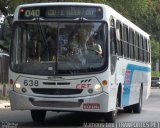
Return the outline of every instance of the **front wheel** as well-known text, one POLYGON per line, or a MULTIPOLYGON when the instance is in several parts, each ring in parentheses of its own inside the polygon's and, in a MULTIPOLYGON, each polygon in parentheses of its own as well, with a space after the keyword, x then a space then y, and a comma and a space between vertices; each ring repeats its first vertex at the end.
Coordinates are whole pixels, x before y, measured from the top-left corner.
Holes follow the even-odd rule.
POLYGON ((115 123, 117 115, 117 111, 115 110, 116 111, 112 111, 104 114, 104 118, 105 122, 110 123, 115 123))
POLYGON ((45 120, 46 112, 45 110, 31 110, 32 121, 33 120, 35 122, 43 122, 45 120))
POLYGON ((117 97, 116 106, 116 110, 112 111, 109 112, 104 114, 104 118, 105 122, 110 123, 115 123, 116 121, 116 119, 118 111, 118 103, 119 105, 118 101, 119 101, 117 97))

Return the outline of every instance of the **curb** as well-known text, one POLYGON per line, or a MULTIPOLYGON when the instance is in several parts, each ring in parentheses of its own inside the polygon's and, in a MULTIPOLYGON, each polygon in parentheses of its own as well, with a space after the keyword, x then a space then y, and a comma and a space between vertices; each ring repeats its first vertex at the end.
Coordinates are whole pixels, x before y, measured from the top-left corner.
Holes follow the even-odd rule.
POLYGON ((0 103, 0 109, 10 109, 10 102, 9 101, 5 101, 1 100, 0 103))

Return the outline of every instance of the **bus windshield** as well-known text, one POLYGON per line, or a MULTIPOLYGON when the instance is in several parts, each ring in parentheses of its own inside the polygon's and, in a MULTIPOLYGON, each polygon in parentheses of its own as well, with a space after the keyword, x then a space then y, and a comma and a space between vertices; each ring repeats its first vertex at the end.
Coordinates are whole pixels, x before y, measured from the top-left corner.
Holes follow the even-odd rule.
POLYGON ((14 23, 14 36, 12 45, 11 64, 11 69, 16 72, 30 74, 46 75, 67 74, 75 74, 95 72, 103 70, 106 66, 107 62, 106 55, 107 51, 106 50, 106 43, 107 27, 106 23, 102 22, 73 21, 62 22, 50 21, 41 21, 38 23, 35 21, 26 21, 24 22, 20 22, 14 23))

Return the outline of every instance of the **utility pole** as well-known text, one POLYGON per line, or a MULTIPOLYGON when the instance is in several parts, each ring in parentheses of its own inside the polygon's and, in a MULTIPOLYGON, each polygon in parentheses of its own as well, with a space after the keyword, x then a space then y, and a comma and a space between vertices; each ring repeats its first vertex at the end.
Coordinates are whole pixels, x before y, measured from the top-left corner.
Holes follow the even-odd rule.
POLYGON ((156 72, 159 72, 159 61, 160 63, 159 59, 157 59, 156 66, 156 72))

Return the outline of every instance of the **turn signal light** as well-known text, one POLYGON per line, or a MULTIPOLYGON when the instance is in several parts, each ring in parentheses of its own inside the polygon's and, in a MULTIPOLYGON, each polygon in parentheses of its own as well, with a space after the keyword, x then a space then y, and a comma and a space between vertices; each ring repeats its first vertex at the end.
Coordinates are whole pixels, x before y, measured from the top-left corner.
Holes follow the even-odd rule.
POLYGON ((107 86, 108 82, 107 80, 103 80, 102 83, 103 86, 107 86))

